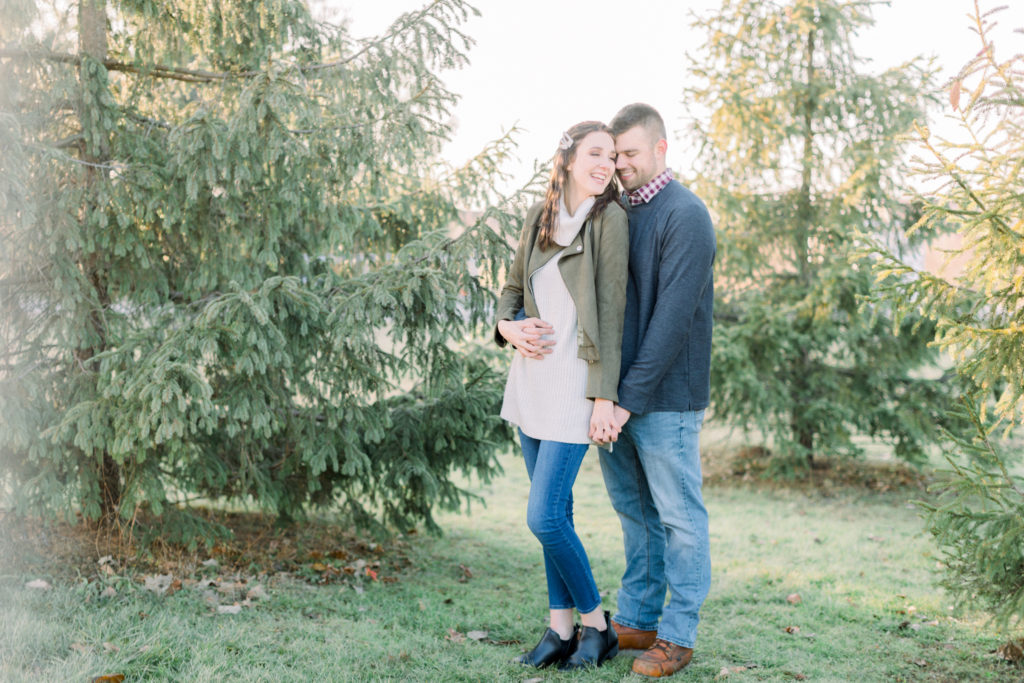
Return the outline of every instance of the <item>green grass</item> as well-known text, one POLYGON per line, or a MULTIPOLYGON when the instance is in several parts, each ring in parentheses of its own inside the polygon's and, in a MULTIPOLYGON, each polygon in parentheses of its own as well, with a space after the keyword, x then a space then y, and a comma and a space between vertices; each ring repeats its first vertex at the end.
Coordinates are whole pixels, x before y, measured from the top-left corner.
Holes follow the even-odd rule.
MULTIPOLYGON (((25 575, 0 577, 0 681, 88 681, 101 674, 123 673, 128 681, 385 681, 644 680, 630 673, 631 656, 621 655, 596 671, 567 674, 523 669, 508 662, 533 644, 545 626, 546 602, 540 550, 524 523, 527 481, 521 464, 509 455, 503 459, 506 475, 478 489, 489 505, 474 505, 466 514, 442 516, 443 538, 411 536, 400 552, 411 564, 395 571, 384 554, 381 573, 398 579, 388 583, 365 579, 314 587, 295 574, 248 577, 268 593, 236 615, 217 614, 201 585, 190 585, 170 596, 159 596, 120 576, 79 582, 57 581, 48 592, 24 588, 25 575), (458 637, 471 631, 487 631, 483 641, 458 637), (100 596, 108 585, 117 591, 113 597, 100 596)), ((932 548, 908 494, 843 493, 832 497, 715 486, 705 490, 712 530, 713 585, 704 609, 694 661, 677 679, 711 682, 727 668, 727 681, 1021 681, 1023 672, 990 654, 1008 636, 987 630, 980 615, 954 615, 948 598, 934 586, 932 548), (786 602, 792 592, 801 595, 799 605, 786 602)), ((616 587, 623 564, 620 529, 605 494, 595 455, 590 454, 576 486, 576 519, 607 608, 614 609, 616 587)), ((215 596, 223 604, 242 598, 243 588, 215 596)))

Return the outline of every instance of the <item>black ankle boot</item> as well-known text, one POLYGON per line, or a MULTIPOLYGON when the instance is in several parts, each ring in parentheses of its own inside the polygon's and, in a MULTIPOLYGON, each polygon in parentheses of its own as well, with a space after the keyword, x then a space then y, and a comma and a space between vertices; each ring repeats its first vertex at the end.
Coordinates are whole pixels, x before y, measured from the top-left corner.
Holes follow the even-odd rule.
POLYGON ((551 665, 562 665, 573 651, 577 641, 578 626, 574 626, 573 632, 568 640, 561 640, 558 634, 550 628, 547 628, 537 645, 529 652, 523 654, 513 660, 516 663, 541 668, 551 665))
POLYGON ((597 628, 585 626, 581 627, 579 641, 575 649, 559 668, 561 670, 568 670, 584 668, 588 666, 600 666, 603 662, 616 656, 618 652, 618 638, 611 624, 609 612, 605 610, 606 630, 600 632, 597 628))

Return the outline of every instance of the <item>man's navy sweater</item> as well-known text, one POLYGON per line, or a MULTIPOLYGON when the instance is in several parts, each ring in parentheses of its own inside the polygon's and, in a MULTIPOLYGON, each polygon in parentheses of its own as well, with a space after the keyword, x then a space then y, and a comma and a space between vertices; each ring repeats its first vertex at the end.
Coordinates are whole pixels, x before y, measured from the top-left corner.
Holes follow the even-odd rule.
POLYGON ((713 295, 713 264, 716 252, 716 238, 707 208, 696 195, 676 181, 672 181, 648 202, 628 209, 630 241, 629 268, 623 338, 619 404, 635 415, 661 411, 690 411, 704 409, 709 404, 713 295))

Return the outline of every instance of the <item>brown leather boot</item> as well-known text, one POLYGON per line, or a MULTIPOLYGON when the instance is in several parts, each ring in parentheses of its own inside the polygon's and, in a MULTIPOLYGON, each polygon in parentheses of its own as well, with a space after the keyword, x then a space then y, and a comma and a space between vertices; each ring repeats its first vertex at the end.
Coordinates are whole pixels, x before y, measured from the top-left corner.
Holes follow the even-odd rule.
POLYGON ((657 630, 642 630, 618 624, 614 621, 610 621, 618 637, 619 648, 625 650, 646 650, 654 644, 657 634, 657 630))
POLYGON ((650 677, 657 677, 670 676, 682 669, 691 661, 693 649, 680 646, 658 638, 653 646, 635 659, 632 666, 632 671, 639 674, 650 677))

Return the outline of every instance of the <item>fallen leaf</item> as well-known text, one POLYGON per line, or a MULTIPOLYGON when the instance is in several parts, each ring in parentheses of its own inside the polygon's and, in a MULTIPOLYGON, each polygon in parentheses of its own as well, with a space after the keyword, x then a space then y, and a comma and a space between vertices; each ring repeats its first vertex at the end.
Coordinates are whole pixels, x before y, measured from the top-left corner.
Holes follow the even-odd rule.
POLYGON ((731 672, 727 667, 722 667, 719 672, 715 677, 715 680, 720 680, 725 678, 729 676, 731 672))
POLYGON ((365 570, 366 575, 370 577, 372 580, 376 581, 378 580, 378 576, 377 572, 367 567, 365 570))
POLYGON ((463 582, 473 578, 473 574, 470 568, 460 563, 459 568, 463 573, 463 576, 459 580, 463 582))
POLYGON ((42 579, 36 579, 26 583, 25 588, 40 590, 49 590, 53 587, 48 582, 42 579))
POLYGON ((515 639, 495 640, 491 639, 486 639, 488 643, 496 645, 505 646, 521 645, 523 643, 519 640, 515 639))
POLYGON ((124 674, 107 674, 105 675, 98 676, 92 679, 92 683, 123 683, 125 676, 124 674))
POLYGON ((996 653, 999 657, 1013 663, 1018 663, 1024 660, 1024 639, 1017 639, 1019 640, 1010 641, 997 648, 996 653))
POLYGON ((527 679, 522 683, 541 683, 545 680, 544 679, 540 677, 535 677, 533 678, 527 679))
POLYGON ((267 594, 264 588, 260 585, 255 585, 246 592, 246 599, 251 600, 263 599, 267 598, 267 594))
POLYGON ((112 586, 108 586, 101 592, 100 596, 103 598, 109 598, 116 597, 117 593, 116 589, 112 586))
POLYGON ((236 604, 234 605, 221 605, 217 606, 217 614, 239 614, 242 609, 241 605, 236 604))
POLYGON ((207 567, 214 568, 219 567, 219 563, 215 558, 211 558, 204 560, 201 564, 202 566, 207 567))
POLYGON ((799 633, 801 627, 797 626, 788 626, 784 628, 784 632, 791 634, 795 634, 799 633))
POLYGON ((800 604, 802 600, 801 596, 797 593, 793 593, 786 596, 786 601, 793 605, 800 604))
POLYGON ((955 80, 950 88, 949 99, 951 105, 954 110, 958 110, 962 84, 960 80, 955 80))
POLYGON ((70 649, 83 654, 91 652, 92 648, 85 644, 76 642, 70 645, 70 649))
POLYGON ((929 664, 924 660, 919 660, 914 660, 914 664, 922 668, 927 666, 929 664))
POLYGON ((166 574, 164 575, 153 575, 144 577, 144 589, 157 593, 163 593, 168 589, 173 579, 172 574, 166 574))
POLYGON ((103 642, 102 645, 105 651, 109 653, 114 653, 119 652, 120 648, 116 645, 110 642, 103 642))
POLYGON ((485 639, 488 635, 488 631, 478 630, 474 630, 466 633, 467 637, 473 640, 478 641, 485 639))
POLYGON ((112 555, 106 555, 99 558, 97 563, 100 565, 113 564, 114 560, 112 555))
POLYGON ((324 572, 329 571, 330 567, 320 562, 314 562, 310 567, 315 571, 320 572, 324 572))
POLYGON ((445 639, 455 643, 459 643, 464 642, 466 636, 453 628, 449 628, 445 639))
POLYGON ((167 594, 172 595, 182 589, 182 582, 178 579, 174 579, 170 584, 167 589, 167 594))

